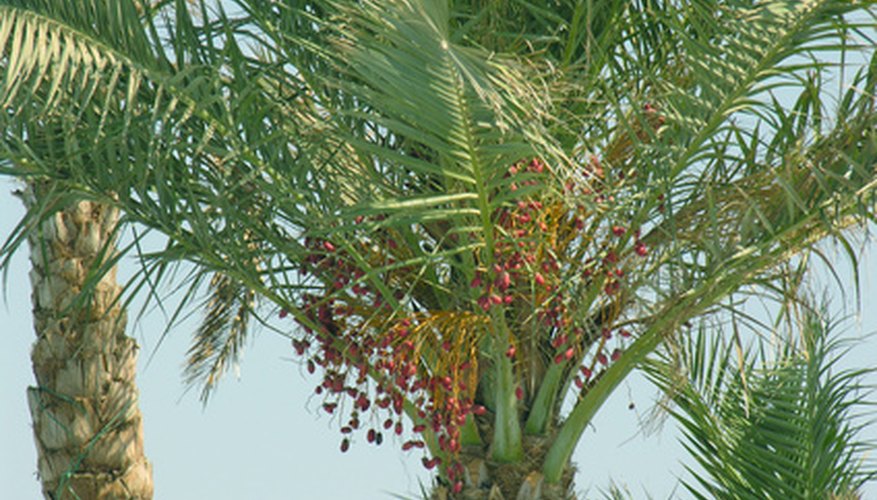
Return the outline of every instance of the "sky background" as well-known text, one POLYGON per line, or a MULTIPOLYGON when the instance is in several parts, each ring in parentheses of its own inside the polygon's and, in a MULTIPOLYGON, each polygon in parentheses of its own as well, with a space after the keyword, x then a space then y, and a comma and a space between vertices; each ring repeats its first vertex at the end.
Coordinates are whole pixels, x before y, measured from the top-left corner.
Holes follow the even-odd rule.
MULTIPOLYGON (((245 351, 239 378, 228 374, 206 408, 199 403, 197 390, 186 391, 180 373, 190 337, 199 315, 174 328, 156 352, 155 347, 168 321, 159 311, 152 310, 138 322, 129 321, 129 330, 141 345, 138 379, 145 430, 146 452, 154 467, 155 498, 160 500, 209 499, 364 499, 417 498, 421 486, 430 484, 418 453, 404 453, 392 438, 379 447, 368 445, 360 435, 347 454, 340 453, 338 425, 317 409, 319 401, 310 399, 317 378, 308 376, 294 358, 288 341, 276 333, 261 331, 252 336, 245 351)), ((685 456, 672 420, 659 433, 643 436, 643 422, 657 397, 653 388, 638 375, 620 386, 584 435, 573 458, 578 466, 577 486, 582 498, 597 498, 613 482, 625 486, 634 498, 688 498, 677 482, 684 470, 681 462, 685 456)), ((0 483, 8 499, 38 499, 41 494, 35 472, 36 457, 25 396, 26 387, 33 383, 29 354, 33 339, 27 254, 22 250, 16 254, 7 278, 5 303, 0 304, 0 335, 4 336, 0 357, 0 483)), ((877 266, 874 242, 861 258, 862 314, 845 322, 845 336, 853 338, 877 331, 877 266)), ((10 194, 15 187, 9 179, 0 179, 0 237, 6 238, 24 212, 20 202, 10 194)), ((877 336, 863 342, 845 358, 845 367, 873 367, 877 354, 877 336)), ((855 305, 852 282, 847 282, 845 302, 837 284, 831 289, 835 314, 852 314, 855 305)), ((839 251, 826 244, 828 257, 837 259, 841 277, 850 277, 839 251)), ((120 277, 130 277, 133 268, 131 258, 123 262, 120 277)), ((877 498, 877 484, 871 483, 863 498, 877 498)), ((877 439, 877 429, 871 428, 867 436, 877 439)))

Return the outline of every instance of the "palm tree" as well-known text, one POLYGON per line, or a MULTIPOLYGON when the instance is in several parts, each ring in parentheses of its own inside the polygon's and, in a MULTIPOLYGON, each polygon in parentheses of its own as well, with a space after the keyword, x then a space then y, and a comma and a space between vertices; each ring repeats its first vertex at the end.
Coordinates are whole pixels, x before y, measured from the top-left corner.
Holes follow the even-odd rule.
MULTIPOLYGON (((27 234, 31 251, 34 325, 38 338, 32 349, 33 370, 38 386, 28 388, 28 399, 38 456, 38 471, 45 498, 90 498, 151 499, 153 494, 152 470, 144 452, 142 419, 135 380, 138 347, 135 341, 125 334, 126 314, 119 301, 121 288, 116 281, 115 244, 118 209, 109 205, 81 200, 54 212, 27 234), (98 276, 89 271, 102 267, 108 268, 98 276)), ((29 185, 22 197, 27 207, 35 213, 48 208, 39 204, 46 196, 37 183, 29 185)))
POLYGON ((212 292, 204 325, 195 336, 189 367, 190 379, 203 381, 205 398, 240 348, 251 318, 287 334, 309 372, 321 374, 318 390, 325 411, 340 418, 342 452, 359 439, 378 444, 393 434, 404 435, 402 449, 422 455, 424 466, 437 470, 436 498, 565 498, 573 494, 571 454, 588 423, 620 381, 685 324, 736 307, 724 301, 738 290, 785 299, 776 284, 788 274, 782 265, 827 236, 846 243, 842 230, 874 214, 876 62, 850 77, 829 113, 826 54, 871 54, 856 41, 864 25, 854 15, 870 6, 842 1, 579 2, 299 1, 237 0, 231 15, 220 4, 191 17, 181 1, 163 3, 144 35, 136 19, 96 1, 4 0, 0 33, 5 171, 122 208, 127 219, 169 236, 169 246, 148 256, 150 284, 177 261, 195 262, 190 298, 205 283, 212 292), (165 54, 154 54, 156 36, 165 36, 165 54), (272 309, 296 323, 267 318, 272 309), (572 397, 572 411, 560 412, 565 397, 572 397), (55 51, 64 39, 77 43, 55 51), (29 137, 49 137, 36 146, 29 137))
MULTIPOLYGON (((45 498, 90 498, 151 499, 153 495, 152 470, 144 452, 142 416, 136 382, 137 342, 126 334, 126 310, 120 301, 122 290, 116 278, 118 208, 108 204, 56 195, 46 183, 32 181, 19 193, 29 212, 40 215, 24 220, 16 235, 8 240, 2 251, 8 257, 25 238, 30 246, 33 320, 37 338, 31 355, 36 387, 28 387, 28 399, 38 456, 38 473, 45 498)), ((29 144, 37 144, 39 134, 28 134, 29 144)))

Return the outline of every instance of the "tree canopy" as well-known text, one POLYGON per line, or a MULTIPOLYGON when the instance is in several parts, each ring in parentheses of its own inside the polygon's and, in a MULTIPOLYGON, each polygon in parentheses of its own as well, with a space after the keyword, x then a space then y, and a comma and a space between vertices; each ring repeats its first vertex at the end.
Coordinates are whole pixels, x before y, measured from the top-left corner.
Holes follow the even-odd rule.
MULTIPOLYGON (((169 279, 174 263, 192 261, 190 304, 204 285, 211 291, 203 324, 193 339, 187 374, 208 393, 236 356, 253 320, 286 333, 309 371, 323 374, 319 389, 325 412, 342 415, 342 451, 356 430, 378 443, 384 431, 407 435, 403 449, 425 449, 424 466, 440 468, 443 483, 455 494, 464 487, 466 457, 475 448, 495 464, 526 464, 549 487, 570 485, 569 458, 587 424, 619 383, 663 343, 684 333, 689 322, 737 308, 731 294, 757 294, 785 302, 791 301, 816 242, 830 237, 854 253, 845 230, 874 217, 877 143, 872 2, 828 1, 562 2, 240 0, 191 8, 184 2, 5 0, 0 3, 0 59, 4 173, 46 184, 50 197, 29 215, 3 249, 8 254, 43 214, 80 196, 120 206, 126 220, 168 236, 168 247, 145 255, 139 288, 169 279), (575 402, 569 414, 560 415, 561 403, 572 392, 575 402), (850 57, 867 59, 848 74, 850 57)), ((498 465, 496 483, 507 497, 524 488, 517 468, 511 480, 498 465)))

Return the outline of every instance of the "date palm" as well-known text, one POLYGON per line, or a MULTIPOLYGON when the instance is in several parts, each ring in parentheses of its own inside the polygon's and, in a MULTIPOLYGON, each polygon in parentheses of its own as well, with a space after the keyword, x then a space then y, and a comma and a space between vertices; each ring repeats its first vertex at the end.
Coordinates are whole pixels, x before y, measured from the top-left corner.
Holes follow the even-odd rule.
POLYGON ((191 289, 211 288, 205 323, 195 336, 188 369, 191 379, 205 382, 205 396, 238 351, 253 317, 287 334, 310 372, 319 372, 323 409, 341 419, 342 451, 355 440, 379 443, 392 433, 404 435, 402 449, 422 454, 425 467, 437 469, 436 498, 565 498, 572 495, 571 455, 589 421, 620 382, 687 322, 721 312, 730 293, 741 291, 784 299, 775 284, 787 274, 783 264, 827 237, 846 242, 842 231, 875 214, 875 62, 865 66, 836 95, 828 91, 829 57, 874 56, 860 41, 874 21, 859 21, 871 2, 822 1, 586 2, 299 1, 237 0, 228 14, 221 4, 190 16, 182 1, 161 3, 151 29, 101 2, 0 1, 6 172, 121 207, 127 219, 168 236, 169 246, 147 256, 150 284, 181 259, 195 263, 191 289), (572 397, 572 410, 560 412, 565 397, 572 397))
MULTIPOLYGON (((27 241, 30 249, 33 320, 36 337, 31 354, 36 386, 28 388, 27 395, 38 456, 38 475, 45 498, 88 498, 151 499, 153 495, 152 469, 144 450, 142 417, 136 380, 138 346, 134 339, 126 335, 127 315, 121 300, 122 288, 116 280, 116 245, 119 210, 111 204, 56 195, 50 186, 31 178, 25 188, 18 193, 31 214, 39 214, 24 221, 15 237, 7 241, 2 251, 6 255, 22 242, 27 241)), ((39 142, 38 135, 30 134, 27 138, 32 145, 39 142)))
MULTIPOLYGON (((37 385, 27 391, 38 455, 38 471, 44 496, 48 498, 92 498, 151 499, 153 493, 152 470, 144 452, 142 420, 135 377, 138 347, 135 341, 125 334, 126 314, 119 300, 121 289, 116 280, 115 245, 118 208, 90 201, 77 201, 50 211, 51 215, 27 233, 32 265, 31 273, 34 326, 37 337, 31 356, 37 385), (97 278, 88 271, 107 266, 107 271, 97 278)), ((36 213, 47 209, 39 204, 46 196, 39 184, 34 182, 22 194, 25 205, 36 213)))

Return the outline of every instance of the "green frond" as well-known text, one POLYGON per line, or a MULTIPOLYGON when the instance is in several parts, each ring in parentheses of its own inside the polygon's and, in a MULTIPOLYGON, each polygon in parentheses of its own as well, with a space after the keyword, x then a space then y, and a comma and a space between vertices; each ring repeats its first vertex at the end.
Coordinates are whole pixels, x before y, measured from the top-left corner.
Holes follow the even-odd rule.
POLYGON ((204 320, 194 334, 185 367, 185 377, 188 384, 202 384, 201 398, 205 403, 224 372, 237 367, 242 348, 247 337, 250 317, 254 314, 255 295, 252 291, 221 274, 215 274, 209 285, 210 296, 205 305, 204 320))
POLYGON ((111 88, 120 84, 120 74, 125 65, 139 70, 156 69, 162 65, 155 43, 150 39, 134 2, 122 0, 109 9, 106 2, 99 0, 56 2, 44 0, 9 0, 0 5, 0 44, 3 54, 3 84, 0 101, 5 108, 15 103, 25 107, 30 99, 38 99, 43 107, 48 110, 59 104, 59 99, 68 94, 81 95, 83 108, 89 104, 88 98, 105 85, 111 88))
POLYGON ((454 225, 480 226, 486 261, 492 259, 492 212, 498 207, 495 191, 508 183, 500 180, 510 165, 537 154, 540 147, 534 126, 526 123, 537 115, 538 93, 526 87, 524 75, 516 72, 512 61, 493 60, 485 53, 458 45, 450 39, 448 12, 440 8, 442 2, 391 2, 388 6, 367 2, 342 13, 352 20, 338 35, 336 53, 346 62, 347 82, 338 85, 355 98, 361 109, 342 112, 376 125, 368 134, 349 138, 362 166, 352 171, 339 167, 325 179, 349 187, 358 199, 351 199, 344 216, 405 213, 403 224, 436 213, 436 209, 454 225))
POLYGON ((874 446, 859 439, 863 424, 860 419, 867 395, 860 379, 870 370, 839 369, 836 364, 844 349, 832 333, 836 325, 827 322, 819 312, 810 309, 799 326, 803 343, 801 350, 788 344, 773 357, 762 352, 756 365, 752 350, 741 351, 743 358, 738 365, 730 345, 725 345, 716 340, 706 343, 703 331, 681 346, 681 356, 669 357, 646 365, 650 376, 675 405, 671 413, 682 426, 687 450, 702 468, 702 472, 689 468, 695 483, 686 483, 686 487, 697 497, 745 498, 805 498, 851 494, 874 475, 874 468, 863 456, 874 446), (673 366, 672 358, 681 361, 681 366, 673 366))

